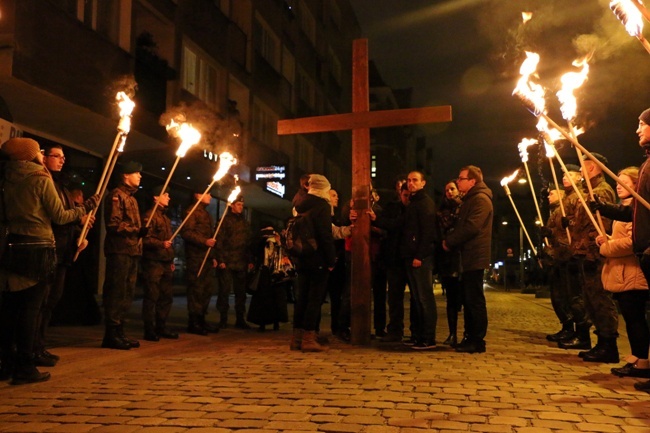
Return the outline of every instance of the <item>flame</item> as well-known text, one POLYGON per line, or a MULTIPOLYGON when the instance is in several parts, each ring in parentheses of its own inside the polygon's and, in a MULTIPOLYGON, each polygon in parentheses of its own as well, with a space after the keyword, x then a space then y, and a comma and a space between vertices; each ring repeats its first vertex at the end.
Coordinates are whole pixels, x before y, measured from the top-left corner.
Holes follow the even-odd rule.
POLYGON ((518 168, 513 174, 509 176, 502 179, 500 183, 502 186, 506 186, 507 185, 513 180, 517 177, 519 170, 518 168))
POLYGON ((573 66, 582 68, 581 72, 568 72, 561 77, 562 87, 557 93, 558 98, 561 103, 561 110, 564 120, 571 121, 575 118, 577 109, 577 102, 574 94, 575 90, 583 85, 587 78, 589 71, 589 66, 586 58, 581 60, 577 60, 573 62, 573 66))
POLYGON ((126 142, 126 134, 122 134, 120 138, 120 143, 118 148, 117 151, 121 153, 122 151, 123 153, 126 142))
POLYGON ((532 12, 522 12, 522 16, 523 24, 525 24, 532 19, 532 12))
POLYGON ((517 96, 524 101, 533 114, 538 116, 545 111, 545 99, 544 101, 545 91, 541 85, 531 82, 530 78, 535 72, 540 59, 539 54, 527 51, 526 54, 527 58, 522 64, 520 68, 520 73, 522 76, 518 82, 512 94, 517 96))
POLYGON ((176 132, 181 139, 181 143, 176 153, 177 157, 184 157, 187 152, 191 147, 199 142, 201 138, 201 133, 190 124, 186 123, 182 123, 176 132))
POLYGON ((241 193, 241 189, 240 186, 236 186, 232 191, 227 200, 229 204, 230 203, 233 203, 241 193))
POLYGON ((213 181, 218 181, 224 177, 233 165, 237 164, 237 159, 233 155, 228 152, 222 152, 219 157, 219 167, 217 171, 213 177, 213 181))
POLYGON ((130 132, 131 124, 131 115, 134 108, 135 104, 128 96, 125 92, 120 91, 116 94, 116 98, 120 111, 120 121, 118 125, 118 130, 124 134, 128 134, 130 132))
POLYGON ((554 128, 549 128, 548 122, 545 118, 540 116, 536 127, 543 136, 544 140, 553 143, 556 141, 564 138, 563 134, 558 130, 554 128))
POLYGON ((525 138, 518 144, 519 153, 521 158, 524 163, 528 161, 528 156, 527 147, 528 147, 539 142, 535 139, 525 138))
POLYGON ((625 28, 629 35, 637 37, 642 37, 643 23, 642 15, 638 9, 632 4, 632 0, 612 0, 610 3, 610 8, 612 11, 625 27, 625 28))
POLYGON ((545 143, 544 144, 546 153, 546 157, 548 158, 552 158, 555 157, 555 151, 553 146, 549 144, 545 143))

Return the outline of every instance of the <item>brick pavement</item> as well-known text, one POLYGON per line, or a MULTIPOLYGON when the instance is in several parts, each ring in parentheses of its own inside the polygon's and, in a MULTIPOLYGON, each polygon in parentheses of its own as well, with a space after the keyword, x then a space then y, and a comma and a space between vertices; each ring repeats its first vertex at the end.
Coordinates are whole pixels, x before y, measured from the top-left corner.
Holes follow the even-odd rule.
MULTIPOLYGON (((182 333, 179 341, 142 342, 142 348, 124 352, 98 348, 102 332, 101 327, 53 327, 54 352, 62 357, 49 382, 23 386, 0 385, 0 432, 186 433, 265 432, 413 433, 420 432, 509 432, 526 433, 577 432, 650 433, 650 395, 633 390, 635 379, 614 377, 608 373, 612 365, 583 363, 577 356, 548 344, 543 335, 559 330, 548 299, 488 289, 489 327, 486 354, 458 354, 444 347, 436 351, 416 352, 398 344, 373 343, 370 347, 355 347, 334 341, 327 353, 307 354, 289 351, 290 325, 285 323, 280 331, 255 332, 229 329, 206 338, 182 333)), ((437 296, 439 312, 439 340, 447 336, 443 297, 437 296)), ((185 317, 180 299, 176 299, 174 322, 180 327, 185 317)), ((622 356, 629 351, 624 334, 620 340, 622 356)), ((137 318, 139 305, 133 305, 133 318, 137 318)), ((129 327, 141 330, 137 319, 129 327)))

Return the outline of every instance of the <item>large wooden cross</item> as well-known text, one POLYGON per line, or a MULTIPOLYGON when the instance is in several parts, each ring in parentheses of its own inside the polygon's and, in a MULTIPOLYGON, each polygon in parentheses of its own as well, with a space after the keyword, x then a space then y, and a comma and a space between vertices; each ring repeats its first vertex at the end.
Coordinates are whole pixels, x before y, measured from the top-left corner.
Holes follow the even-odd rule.
POLYGON ((451 106, 445 106, 376 111, 369 112, 368 52, 368 39, 358 39, 353 42, 352 77, 352 113, 330 115, 278 121, 278 134, 283 135, 352 130, 352 182, 354 207, 357 211, 358 216, 352 238, 351 307, 351 343, 356 344, 369 344, 371 333, 370 321, 371 315, 371 269, 369 249, 370 235, 370 220, 365 210, 370 208, 371 177, 370 168, 371 157, 369 128, 451 121, 451 106))

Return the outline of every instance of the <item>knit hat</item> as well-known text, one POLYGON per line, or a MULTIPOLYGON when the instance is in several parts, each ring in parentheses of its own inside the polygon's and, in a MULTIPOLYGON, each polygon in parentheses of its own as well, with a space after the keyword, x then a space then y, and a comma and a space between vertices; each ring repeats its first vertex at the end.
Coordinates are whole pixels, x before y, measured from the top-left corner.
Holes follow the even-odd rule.
POLYGON ((329 192, 331 188, 330 182, 328 180, 325 176, 317 174, 312 174, 309 179, 309 186, 308 193, 323 198, 329 202, 330 201, 329 192))
POLYGON ((580 167, 578 165, 572 164, 566 164, 566 167, 567 171, 572 172, 576 172, 580 173, 581 171, 580 167))
POLYGON ((649 108, 645 110, 640 114, 639 119, 640 120, 649 125, 650 125, 650 108, 649 108))
POLYGON ((11 160, 33 161, 37 155, 41 152, 40 145, 35 140, 28 138, 17 137, 9 140, 4 143, 1 148, 11 160))
POLYGON ((121 173, 124 174, 130 174, 143 171, 142 170, 142 164, 139 163, 135 161, 130 161, 121 166, 121 173))
MULTIPOLYGON (((591 154, 594 158, 600 162, 605 165, 608 165, 609 163, 607 158, 601 154, 593 152, 591 152, 591 154)), ((590 158, 585 154, 582 159, 586 161, 587 160, 591 160, 591 158, 590 158)))

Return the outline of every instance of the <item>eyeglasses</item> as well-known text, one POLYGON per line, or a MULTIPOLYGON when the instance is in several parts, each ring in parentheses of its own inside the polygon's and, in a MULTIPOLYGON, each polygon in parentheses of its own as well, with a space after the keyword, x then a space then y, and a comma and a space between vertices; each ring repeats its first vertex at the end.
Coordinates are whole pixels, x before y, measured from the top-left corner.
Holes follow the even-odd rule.
POLYGON ((470 179, 467 177, 459 177, 458 176, 457 181, 468 180, 470 179))
POLYGON ((63 160, 64 162, 65 160, 66 159, 64 155, 58 155, 52 154, 50 155, 46 155, 46 157, 51 157, 63 160))

